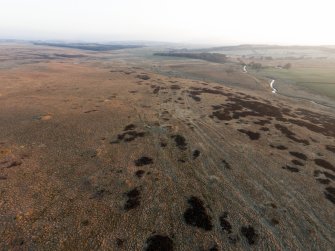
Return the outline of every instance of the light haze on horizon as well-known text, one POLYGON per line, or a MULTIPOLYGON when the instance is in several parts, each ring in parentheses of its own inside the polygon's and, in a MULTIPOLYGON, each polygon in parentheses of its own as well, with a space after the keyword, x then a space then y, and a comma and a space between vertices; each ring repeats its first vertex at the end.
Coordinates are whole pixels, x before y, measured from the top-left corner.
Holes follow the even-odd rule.
POLYGON ((27 39, 45 39, 101 41, 137 40, 213 44, 229 44, 252 43, 318 45, 335 45, 335 33, 333 29, 335 22, 334 8, 335 4, 332 0, 310 0, 306 1, 296 0, 284 0, 280 1, 266 0, 241 0, 237 1, 217 0, 198 1, 182 0, 159 1, 155 0, 90 0, 0 0, 0 38, 27 39))

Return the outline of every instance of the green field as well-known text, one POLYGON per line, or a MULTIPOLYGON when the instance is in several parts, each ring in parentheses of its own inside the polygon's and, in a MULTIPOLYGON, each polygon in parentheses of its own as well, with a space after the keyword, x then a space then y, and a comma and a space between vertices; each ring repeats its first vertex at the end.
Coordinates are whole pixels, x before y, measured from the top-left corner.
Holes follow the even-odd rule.
POLYGON ((269 68, 264 68, 255 74, 263 76, 264 77, 276 79, 278 81, 283 82, 294 85, 296 87, 301 88, 307 91, 327 96, 335 100, 335 66, 329 67, 306 67, 300 66, 287 70, 283 69, 269 68))

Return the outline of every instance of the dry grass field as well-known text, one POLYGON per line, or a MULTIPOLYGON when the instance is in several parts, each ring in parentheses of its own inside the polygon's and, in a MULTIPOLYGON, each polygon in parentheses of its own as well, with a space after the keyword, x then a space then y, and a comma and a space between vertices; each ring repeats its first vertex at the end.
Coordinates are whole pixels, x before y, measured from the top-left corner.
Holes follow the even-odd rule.
POLYGON ((131 50, 107 52, 90 52, 70 49, 41 46, 7 44, 0 47, 0 250, 268 250, 333 250, 335 242, 335 110, 308 101, 272 94, 267 81, 251 73, 245 74, 235 65, 222 65, 194 60, 159 61, 159 59, 131 55, 131 50), (183 73, 172 77, 174 70, 183 73), (233 72, 224 70, 233 67, 233 72))

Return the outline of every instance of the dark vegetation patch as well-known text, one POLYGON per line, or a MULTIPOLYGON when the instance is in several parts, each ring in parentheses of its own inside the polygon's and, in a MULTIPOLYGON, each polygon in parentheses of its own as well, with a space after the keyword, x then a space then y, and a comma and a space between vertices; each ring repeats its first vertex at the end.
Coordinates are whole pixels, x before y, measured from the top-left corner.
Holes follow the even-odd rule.
POLYGON ((139 206, 140 204, 140 190, 139 192, 138 188, 135 188, 126 193, 126 195, 128 198, 124 206, 124 209, 128 211, 128 210, 133 209, 139 206))
POLYGON ((145 173, 145 171, 143 170, 139 170, 135 172, 135 174, 138 178, 142 178, 145 173))
POLYGON ((116 244, 118 247, 122 247, 124 243, 124 240, 119 238, 116 239, 116 244))
POLYGON ((230 234, 232 233, 232 226, 228 220, 227 221, 228 213, 226 212, 224 212, 219 218, 221 229, 222 231, 227 233, 230 234))
POLYGON ((160 146, 164 148, 165 147, 167 146, 167 143, 163 142, 160 142, 160 146))
POLYGON ((124 131, 134 130, 136 127, 134 124, 131 124, 127 125, 124 129, 124 131))
POLYGON ((90 199, 101 199, 106 195, 111 193, 105 189, 98 189, 98 190, 94 192, 92 196, 91 195, 90 199))
POLYGON ((272 218, 270 222, 271 222, 272 226, 273 224, 274 226, 279 224, 279 221, 277 219, 273 218, 272 218))
POLYGON ((245 134, 252 140, 258 140, 260 138, 260 134, 259 133, 246 130, 242 129, 238 129, 238 131, 245 134))
POLYGON ((10 168, 14 167, 19 166, 23 163, 21 162, 23 161, 11 158, 3 160, 0 163, 0 168, 10 168))
POLYGON ((116 144, 122 142, 120 141, 128 142, 132 141, 139 137, 144 137, 145 135, 145 133, 144 132, 128 131, 118 135, 116 140, 109 142, 112 144, 116 144))
POLYGON ((270 129, 266 127, 262 127, 258 130, 267 131, 271 130, 270 129))
POLYGON ((196 227, 201 228, 207 231, 208 231, 212 230, 213 226, 211 220, 211 216, 207 215, 206 210, 204 206, 204 203, 198 198, 194 196, 193 196, 187 200, 190 207, 184 212, 184 216, 185 222, 189 225, 196 227))
POLYGON ((142 80, 149 80, 150 78, 148 75, 144 74, 140 74, 135 77, 138 78, 142 80))
POLYGON ((286 146, 282 145, 275 146, 271 144, 270 143, 270 147, 275 148, 279 150, 287 150, 288 148, 286 146))
POLYGON ((330 186, 326 188, 324 192, 326 198, 332 202, 334 205, 335 203, 335 189, 334 187, 330 187, 330 186))
POLYGON ((306 161, 307 160, 307 156, 305 154, 298 152, 290 151, 289 153, 293 156, 302 160, 306 161))
POLYGON ((145 156, 142 156, 142 157, 134 161, 136 166, 141 166, 153 164, 153 159, 149 157, 145 156))
POLYGON ((83 112, 87 114, 88 113, 97 112, 99 110, 94 109, 92 110, 90 110, 83 112))
POLYGON ((325 160, 321 159, 315 159, 314 161, 316 165, 317 165, 324 168, 332 171, 335 172, 335 168, 332 164, 325 160))
POLYGON ((208 250, 211 251, 219 251, 217 244, 213 244, 215 245, 213 246, 208 250))
MULTIPOLYGON (((269 104, 253 100, 249 100, 245 98, 224 94, 221 90, 220 93, 222 95, 228 96, 226 103, 221 105, 221 110, 219 106, 212 107, 216 110, 212 113, 212 117, 216 117, 220 120, 226 120, 228 121, 233 119, 237 120, 249 116, 260 117, 264 117, 269 116, 267 117, 281 118, 286 112, 285 110, 269 104)), ((263 125, 271 123, 269 119, 264 120, 260 120, 254 123, 263 125)))
POLYGON ((255 121, 254 124, 260 125, 263 126, 267 124, 271 124, 271 121, 269 120, 257 120, 259 121, 255 121))
POLYGON ((181 150, 185 150, 187 149, 187 145, 186 140, 182 135, 176 134, 178 135, 172 135, 171 138, 173 138, 175 141, 177 147, 181 150))
POLYGON ((231 167, 229 163, 225 160, 222 160, 222 162, 225 168, 230 169, 231 169, 231 167))
POLYGON ((158 235, 154 235, 150 237, 149 237, 146 242, 146 246, 145 250, 148 251, 173 251, 173 241, 167 236, 158 235))
POLYGON ((178 90, 182 88, 178 85, 172 85, 171 84, 170 89, 174 90, 178 90))
POLYGON ((257 233, 253 227, 249 225, 250 226, 243 226, 241 229, 241 233, 247 240, 249 245, 252 245, 257 244, 258 239, 259 237, 257 233))
POLYGON ((335 180, 335 175, 333 175, 327 172, 323 172, 324 175, 328 178, 332 180, 335 180))
POLYGON ((326 148, 327 150, 332 152, 335 153, 335 146, 330 145, 326 145, 326 148))
POLYGON ((309 145, 309 141, 308 140, 300 139, 296 137, 296 134, 291 131, 286 127, 282 125, 278 124, 275 124, 275 128, 278 130, 288 138, 298 143, 301 143, 305 145, 309 145))
POLYGON ((331 182, 330 181, 329 179, 318 178, 320 179, 316 179, 316 181, 320 183, 320 184, 327 185, 331 182))
POLYGON ((299 126, 304 127, 310 130, 311 131, 322 134, 326 136, 335 137, 335 118, 332 117, 328 115, 324 114, 317 113, 303 109, 297 109, 296 113, 301 116, 303 120, 289 119, 288 121, 299 126))
POLYGON ((285 165, 287 166, 284 166, 281 168, 289 171, 292 172, 299 172, 300 170, 298 168, 289 166, 290 165, 285 165))
POLYGON ((294 159, 291 161, 294 165, 300 166, 304 166, 304 162, 303 164, 301 161, 294 159))
POLYGON ((195 159, 200 156, 200 151, 198 150, 194 150, 192 154, 193 158, 194 159, 195 159))

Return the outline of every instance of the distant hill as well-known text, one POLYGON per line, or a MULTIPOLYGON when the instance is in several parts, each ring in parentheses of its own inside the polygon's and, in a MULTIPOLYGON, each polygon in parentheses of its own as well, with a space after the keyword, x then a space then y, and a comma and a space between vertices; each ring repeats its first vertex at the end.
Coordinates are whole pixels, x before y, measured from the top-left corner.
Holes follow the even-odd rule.
POLYGON ((140 48, 145 46, 139 45, 120 45, 112 44, 114 45, 107 44, 87 43, 60 43, 40 42, 35 42, 32 44, 37 45, 59 47, 77 49, 95 51, 105 51, 116 50, 125 49, 140 48))

